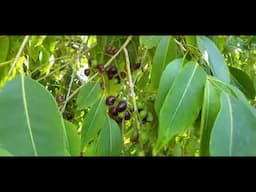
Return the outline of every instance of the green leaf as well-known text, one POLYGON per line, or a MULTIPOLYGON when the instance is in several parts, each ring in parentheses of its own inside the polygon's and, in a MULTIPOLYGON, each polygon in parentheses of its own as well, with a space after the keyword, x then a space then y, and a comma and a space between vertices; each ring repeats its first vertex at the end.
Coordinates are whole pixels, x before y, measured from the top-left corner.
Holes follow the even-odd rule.
POLYGON ((197 36, 197 41, 199 49, 201 53, 202 54, 209 65, 211 69, 214 76, 215 76, 222 81, 228 83, 230 83, 230 76, 229 71, 227 65, 223 56, 220 52, 215 44, 208 38, 204 36, 197 36))
POLYGON ((101 130, 105 123, 106 119, 106 111, 107 111, 104 97, 101 97, 92 107, 91 109, 86 116, 83 122, 82 132, 81 139, 81 145, 82 149, 94 139, 95 139, 99 131, 101 130))
POLYGON ((31 46, 32 48, 37 47, 43 44, 44 40, 48 37, 46 36, 32 36, 31 39, 31 46))
POLYGON ((0 148, 0 156, 13 156, 13 154, 12 154, 8 151, 2 148, 0 148))
POLYGON ((175 78, 181 69, 182 67, 182 59, 175 59, 169 63, 163 72, 160 81, 159 88, 157 96, 155 102, 155 109, 157 114, 159 115, 162 105, 168 92, 171 88, 175 79, 175 78))
POLYGON ((153 88, 157 89, 159 84, 160 78, 164 69, 165 69, 166 65, 176 57, 176 45, 174 41, 173 37, 169 36, 165 36, 161 38, 161 39, 156 50, 153 60, 152 69, 152 74, 151 81, 153 88))
POLYGON ((231 75, 231 82, 235 85, 246 95, 248 99, 254 99, 255 95, 255 89, 253 83, 253 82, 247 74, 243 71, 239 69, 229 66, 229 68, 231 75))
POLYGON ((150 49, 157 46, 161 38, 161 36, 141 36, 139 37, 140 43, 141 44, 145 46, 145 48, 150 49))
POLYGON ((0 51, 1 49, 0 54, 0 62, 6 61, 7 57, 8 57, 9 47, 9 38, 7 37, 3 37, 5 38, 1 38, 0 41, 0 51))
POLYGON ((188 44, 192 46, 196 47, 197 43, 196 41, 196 37, 194 36, 185 36, 186 42, 188 44))
POLYGON ((172 88, 168 93, 163 103, 160 111, 157 144, 155 148, 156 153, 163 145, 168 143, 174 136, 180 133, 193 124, 197 117, 200 110, 202 104, 203 92, 204 84, 205 86, 206 75, 202 68, 197 64, 192 62, 188 62, 185 66, 181 72, 179 73, 174 82, 172 88))
POLYGON ((96 102, 99 97, 100 92, 101 88, 100 87, 100 83, 94 82, 90 82, 86 84, 85 84, 80 91, 78 95, 77 101, 78 109, 84 109, 92 105, 96 102))
POLYGON ((200 139, 200 155, 203 156, 209 156, 209 146, 211 131, 220 108, 220 96, 221 90, 219 89, 215 86, 207 79, 205 86, 204 93, 204 97, 202 109, 201 125, 200 130, 201 130, 200 139))
MULTIPOLYGON (((9 37, 5 37, 0 39, 0 63, 2 63, 7 60, 9 51, 9 46, 10 44, 9 37)), ((6 65, 0 66, 0 88, 2 87, 7 79, 7 75, 10 67, 10 64, 6 65)))
POLYGON ((77 131, 76 126, 69 122, 69 121, 66 120, 64 121, 67 135, 67 137, 69 145, 69 153, 73 156, 80 156, 80 149, 81 143, 81 139, 77 131))
POLYGON ((97 142, 97 154, 95 155, 106 156, 117 156, 121 154, 122 141, 121 140, 121 132, 119 127, 116 122, 108 117, 107 116, 107 121, 105 121, 105 124, 100 133, 97 142))
POLYGON ((65 154, 66 142, 66 136, 64 123, 58 109, 57 104, 54 99, 44 87, 35 81, 28 78, 22 75, 18 75, 15 79, 7 83, 5 87, 0 92, 0 146, 7 150, 15 156, 62 156, 65 154))
POLYGON ((255 149, 256 141, 256 117, 246 105, 241 101, 226 93, 221 93, 221 107, 220 111, 218 115, 212 131, 210 143, 210 152, 212 156, 256 156, 256 147, 255 149))

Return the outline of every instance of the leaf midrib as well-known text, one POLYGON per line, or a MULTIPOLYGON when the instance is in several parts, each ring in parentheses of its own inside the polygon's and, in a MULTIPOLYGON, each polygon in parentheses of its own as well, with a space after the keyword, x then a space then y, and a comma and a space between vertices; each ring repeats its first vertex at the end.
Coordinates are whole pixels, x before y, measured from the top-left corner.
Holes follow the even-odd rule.
MULTIPOLYGON (((103 97, 102 97, 99 102, 96 109, 94 114, 92 120, 91 120, 87 130, 90 130, 91 126, 92 126, 93 122, 95 119, 99 110, 101 104, 103 100, 103 97)), ((87 137, 87 139, 88 139, 88 138, 87 137)))
POLYGON ((35 144, 33 137, 33 136, 30 120, 28 119, 30 119, 28 111, 27 102, 26 94, 25 90, 25 86, 24 75, 21 75, 21 81, 22 95, 23 103, 25 112, 26 120, 28 128, 29 134, 31 141, 35 157, 36 156, 38 156, 38 154, 35 144))
POLYGON ((112 147, 113 149, 112 138, 112 130, 111 132, 112 128, 112 124, 109 118, 108 117, 109 131, 109 139, 110 149, 110 153, 111 155, 113 150, 112 147))
MULTIPOLYGON (((172 116, 171 120, 168 121, 168 125, 170 125, 173 121, 174 120, 179 109, 188 90, 189 87, 193 79, 193 78, 198 66, 199 65, 195 64, 195 68, 194 68, 190 78, 187 85, 186 86, 183 94, 177 106, 173 115, 172 116)), ((170 128, 170 127, 171 126, 167 127, 170 128)))
POLYGON ((233 128, 234 130, 233 124, 233 120, 232 107, 230 99, 228 95, 226 93, 225 95, 227 99, 228 105, 228 109, 230 116, 229 115, 230 119, 229 117, 230 123, 230 132, 229 136, 230 134, 229 141, 230 141, 229 144, 229 153, 230 157, 232 155, 233 139, 233 128))

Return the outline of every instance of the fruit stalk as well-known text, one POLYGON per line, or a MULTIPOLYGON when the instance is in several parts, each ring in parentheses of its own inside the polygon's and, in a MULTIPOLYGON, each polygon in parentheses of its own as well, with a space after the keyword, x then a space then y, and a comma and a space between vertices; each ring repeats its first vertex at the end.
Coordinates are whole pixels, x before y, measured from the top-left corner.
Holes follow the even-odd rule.
POLYGON ((138 120, 138 111, 136 103, 134 88, 134 84, 133 84, 131 72, 130 65, 129 57, 128 52, 126 48, 122 49, 124 50, 126 61, 127 72, 128 76, 129 86, 131 93, 131 94, 133 105, 134 110, 135 114, 135 118, 137 131, 141 130, 140 129, 140 124, 138 120))

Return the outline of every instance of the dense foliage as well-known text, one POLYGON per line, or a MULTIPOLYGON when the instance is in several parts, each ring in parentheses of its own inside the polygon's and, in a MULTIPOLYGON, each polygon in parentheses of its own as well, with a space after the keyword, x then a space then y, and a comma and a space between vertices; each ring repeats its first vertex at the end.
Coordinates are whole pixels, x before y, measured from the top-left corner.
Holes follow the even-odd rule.
POLYGON ((158 155, 171 156, 233 156, 256 155, 256 112, 255 108, 256 66, 256 36, 251 36, 0 36, 0 155, 5 156, 154 156, 158 155))

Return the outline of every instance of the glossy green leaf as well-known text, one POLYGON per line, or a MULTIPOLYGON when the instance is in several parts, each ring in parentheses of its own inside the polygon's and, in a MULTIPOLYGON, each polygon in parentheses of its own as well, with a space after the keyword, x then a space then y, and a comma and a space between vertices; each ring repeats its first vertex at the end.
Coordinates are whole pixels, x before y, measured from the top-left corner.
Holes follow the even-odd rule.
POLYGON ((205 83, 206 78, 206 74, 203 70, 198 64, 192 62, 188 62, 176 78, 173 84, 172 88, 168 93, 163 103, 160 111, 158 135, 157 144, 154 151, 158 151, 162 146, 166 144, 176 135, 180 133, 193 124, 197 117, 201 108, 203 96, 203 90, 205 83))
POLYGON ((236 68, 229 66, 229 68, 231 75, 231 82, 235 85, 246 95, 248 99, 254 99, 255 95, 255 89, 253 83, 253 82, 247 74, 243 71, 237 68, 236 68))
POLYGON ((172 36, 165 36, 163 37, 162 37, 157 47, 153 60, 152 69, 152 73, 151 82, 154 89, 157 89, 159 85, 160 78, 167 64, 174 59, 175 59, 176 55, 176 45, 172 36))
POLYGON ((69 152, 71 155, 72 156, 80 156, 80 152, 81 140, 80 136, 77 131, 76 126, 71 123, 70 122, 65 120, 65 122, 64 120, 67 136, 67 137, 69 145, 69 152))
POLYGON ((212 41, 208 38, 204 36, 197 36, 197 43, 201 53, 209 65, 211 69, 214 76, 215 76, 222 81, 228 83, 230 83, 230 77, 229 70, 225 61, 224 57, 220 52, 214 42, 212 41))
POLYGON ((108 117, 107 116, 107 121, 106 119, 105 124, 101 130, 99 137, 97 141, 97 150, 96 155, 105 156, 117 156, 121 154, 121 149, 122 145, 121 134, 120 128, 115 121, 108 117))
POLYGON ((212 131, 210 143, 210 152, 212 156, 256 156, 256 147, 255 149, 256 141, 256 117, 243 102, 226 93, 222 93, 221 98, 221 107, 220 111, 218 115, 212 131))
POLYGON ((85 84, 78 94, 77 103, 79 109, 84 109, 92 105, 96 102, 99 97, 100 92, 101 88, 100 87, 100 83, 96 82, 90 82, 86 84, 85 84))
POLYGON ((8 151, 2 148, 0 148, 0 156, 13 156, 13 154, 12 154, 8 151))
POLYGON ((94 139, 95 139, 99 131, 101 130, 105 123, 106 119, 106 112, 107 110, 104 97, 100 97, 97 102, 92 106, 91 110, 87 113, 85 118, 83 122, 82 132, 81 139, 81 147, 83 148, 88 144, 94 139))
POLYGON ((0 146, 7 150, 15 156, 61 156, 65 155, 66 141, 66 136, 64 124, 56 103, 54 99, 44 87, 35 81, 28 78, 22 75, 18 75, 16 78, 6 84, 5 86, 0 92, 0 146))
POLYGON ((155 109, 157 114, 159 114, 163 103, 168 92, 171 88, 175 79, 175 78, 181 69, 182 67, 182 59, 175 59, 168 64, 162 74, 160 81, 158 93, 155 102, 155 109))
POLYGON ((145 46, 145 48, 150 49, 157 46, 161 38, 161 36, 141 36, 139 37, 140 43, 141 44, 145 46))
POLYGON ((220 108, 220 96, 221 90, 215 86, 207 79, 205 86, 204 92, 204 96, 202 110, 201 124, 200 128, 201 132, 200 137, 200 155, 203 156, 209 156, 209 144, 211 132, 216 118, 220 108))

